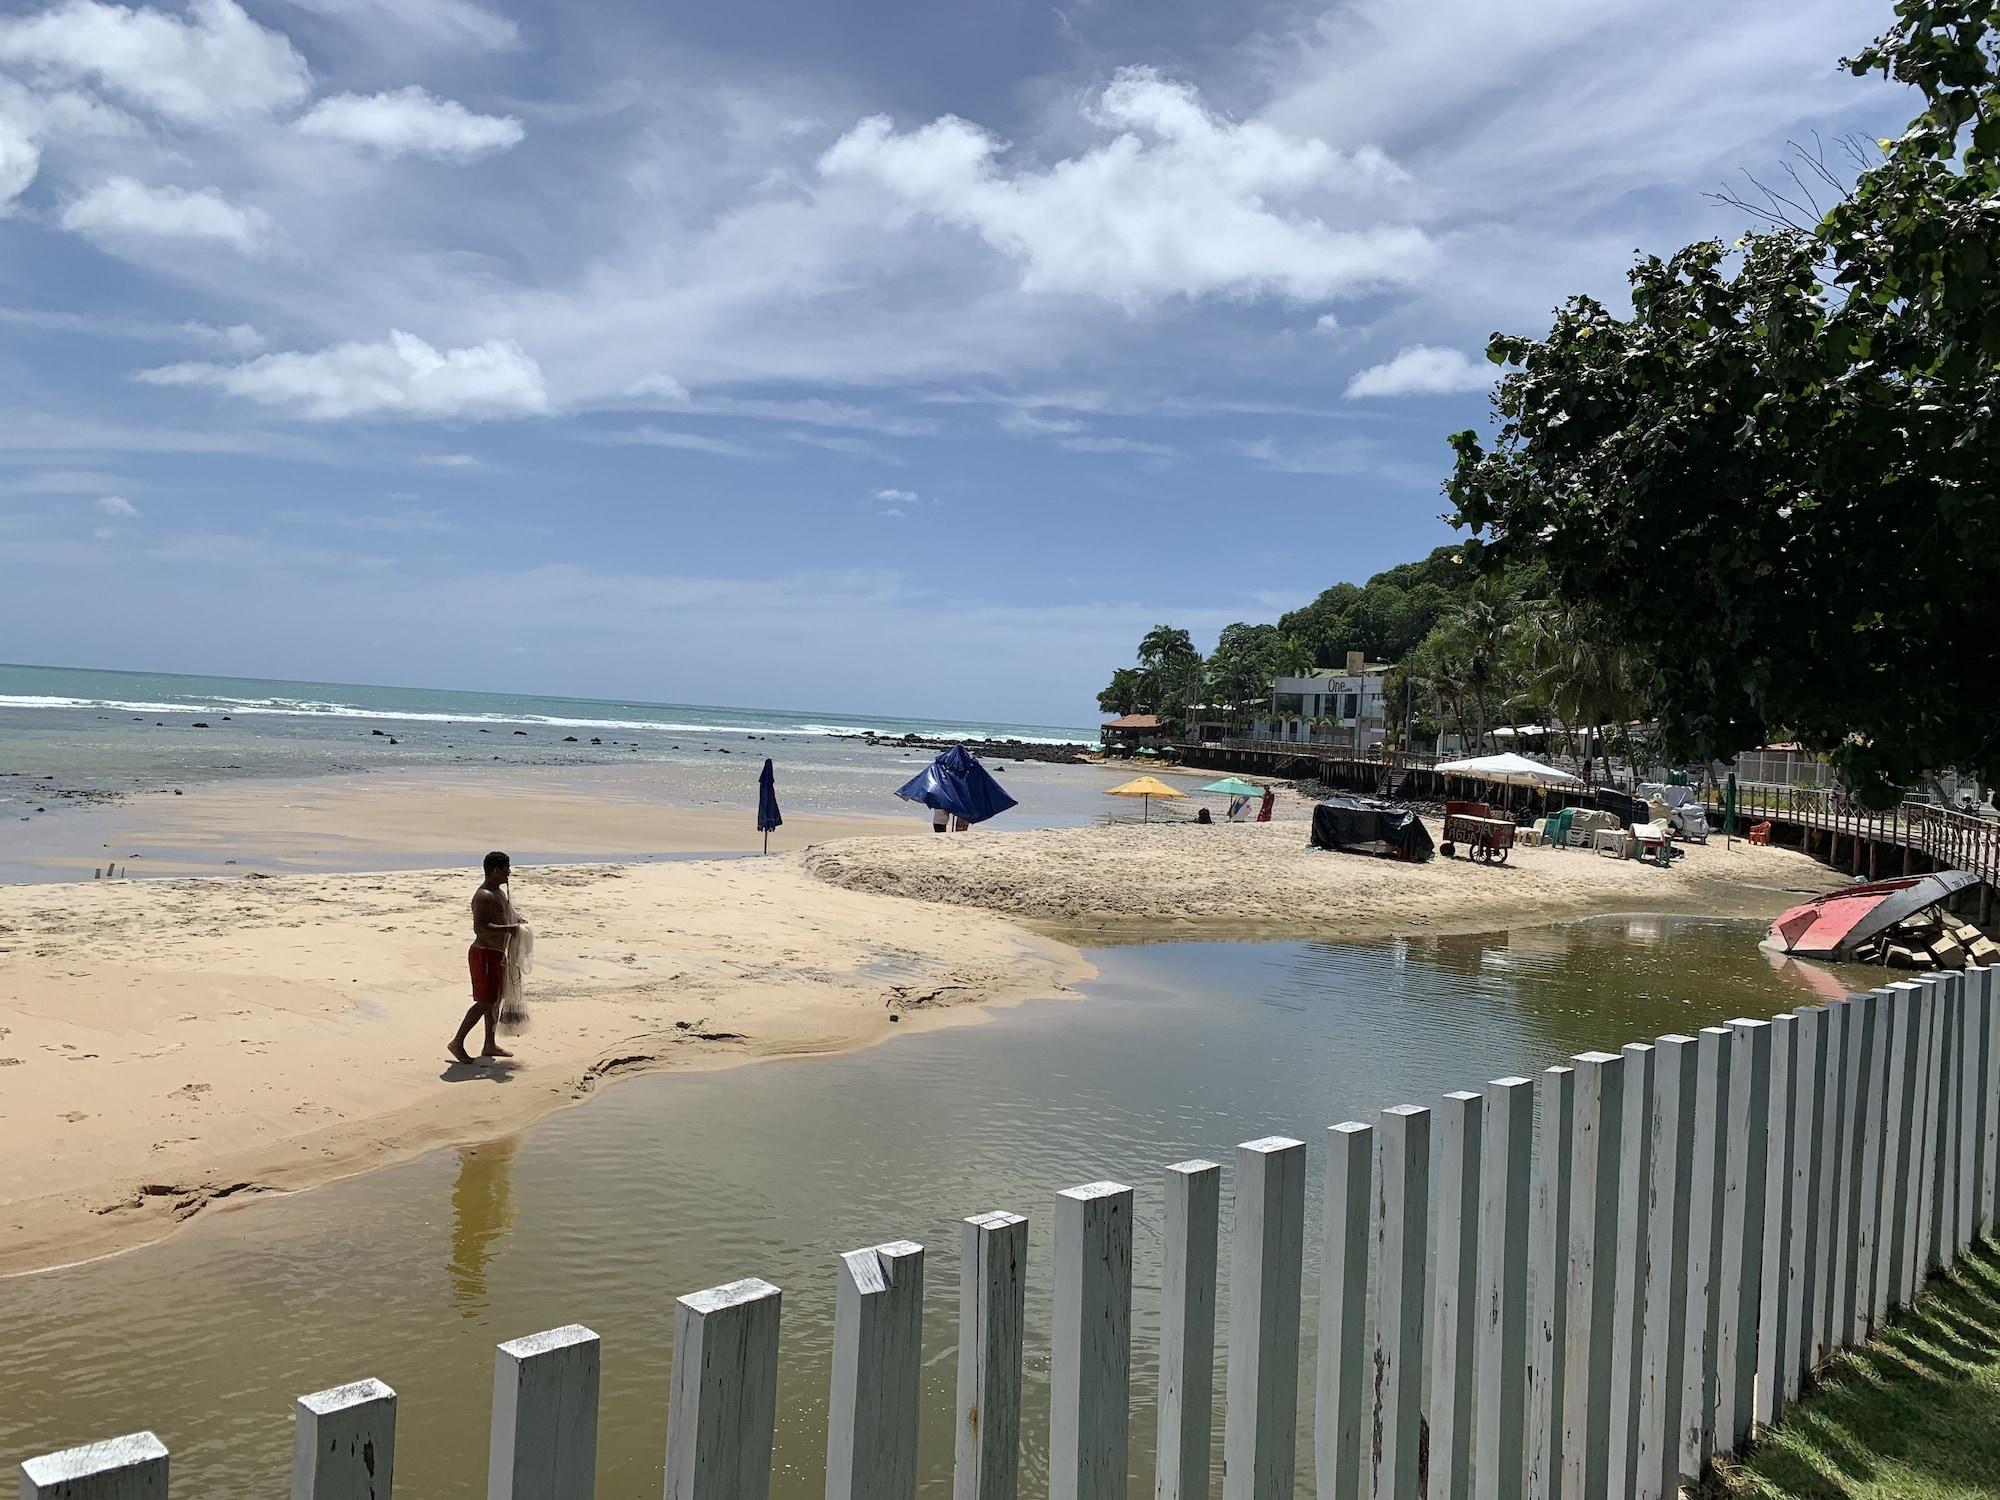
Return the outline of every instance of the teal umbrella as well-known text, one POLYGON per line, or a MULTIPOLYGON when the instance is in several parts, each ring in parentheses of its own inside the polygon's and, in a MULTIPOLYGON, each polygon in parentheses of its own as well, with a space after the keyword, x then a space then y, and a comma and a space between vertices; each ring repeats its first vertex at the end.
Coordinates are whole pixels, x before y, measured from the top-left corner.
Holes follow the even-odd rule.
POLYGON ((1261 795, 1262 788, 1235 777, 1228 777, 1201 787, 1200 792, 1223 795, 1252 797, 1261 795))

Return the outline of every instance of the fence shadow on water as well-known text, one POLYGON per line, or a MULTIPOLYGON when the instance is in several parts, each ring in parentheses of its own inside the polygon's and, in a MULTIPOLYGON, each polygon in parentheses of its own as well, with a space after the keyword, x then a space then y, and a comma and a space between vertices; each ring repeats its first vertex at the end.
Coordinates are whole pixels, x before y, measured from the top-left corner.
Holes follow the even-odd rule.
MULTIPOLYGON (((1730 1455, 1778 1420, 1817 1374, 1826 1396, 1749 1458, 1752 1472, 1813 1494, 1894 1461, 1953 1484, 1988 1478, 2000 1461, 2000 1434, 1967 1444, 1921 1440, 1954 1413, 1968 1369, 1990 1367, 2000 1346, 2000 1267, 1975 1245, 1993 1233, 2000 1149, 2000 967, 1918 977, 1782 1015, 1580 1055, 1565 1065, 1330 1127, 1320 1143, 1269 1136, 1235 1148, 1230 1245, 1220 1246, 1222 1164, 1198 1159, 1169 1166, 1145 1196, 1166 1206, 1159 1225, 1134 1226, 1135 1188, 1096 1181, 1055 1196, 1049 1329, 1048 1488, 1051 1500, 1124 1500, 1148 1466, 1156 1500, 1209 1500, 1219 1457, 1222 1500, 1290 1500, 1306 1480, 1321 1499, 1671 1497, 1688 1481, 1729 1488, 1730 1455), (1155 1453, 1133 1453, 1133 1251, 1156 1238, 1161 1260, 1155 1453), (1317 1307, 1305 1306, 1307 1171, 1325 1174, 1317 1307), (1913 1307, 1932 1270, 1964 1274, 1913 1307), (1319 1331, 1313 1368, 1300 1368, 1305 1318, 1319 1331)), ((914 1500, 922 1397, 923 1246, 896 1240, 839 1256, 826 1441, 828 1500, 914 1500)), ((667 1500, 766 1500, 770 1489, 783 1292, 754 1277, 678 1299, 665 1442, 667 1500)), ((953 1500, 1017 1500, 1022 1477, 1027 1221, 997 1211, 961 1221, 953 1500)), ((499 1346, 495 1356, 488 1493, 492 1500, 588 1500, 596 1487, 600 1337, 573 1324, 499 1346)), ((391 1500, 398 1397, 377 1380, 302 1396, 295 1407, 294 1500, 391 1500)), ((169 1453, 147 1432, 23 1463, 23 1500, 120 1500, 167 1495, 169 1453)))

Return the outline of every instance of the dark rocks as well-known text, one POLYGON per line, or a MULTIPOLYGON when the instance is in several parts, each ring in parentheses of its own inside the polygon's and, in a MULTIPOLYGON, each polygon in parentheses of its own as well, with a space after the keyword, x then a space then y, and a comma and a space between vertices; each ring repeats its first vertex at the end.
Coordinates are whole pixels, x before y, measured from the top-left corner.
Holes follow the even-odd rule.
POLYGON ((190 726, 197 729, 207 729, 211 726, 205 721, 196 721, 190 726))
POLYGON ((518 730, 512 731, 513 735, 521 737, 526 737, 527 733, 525 730, 518 730))
POLYGON ((578 738, 573 735, 567 735, 563 737, 563 743, 579 743, 578 738))
POLYGON ((385 732, 379 729, 372 729, 370 732, 371 736, 378 737, 385 737, 385 732))

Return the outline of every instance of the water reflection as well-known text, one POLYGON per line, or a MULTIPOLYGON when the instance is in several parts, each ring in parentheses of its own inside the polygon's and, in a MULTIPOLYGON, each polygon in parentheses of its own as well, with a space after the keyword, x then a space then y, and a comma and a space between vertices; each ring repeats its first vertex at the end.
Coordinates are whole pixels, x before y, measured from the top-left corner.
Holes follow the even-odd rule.
MULTIPOLYGON (((483 1492, 493 1343, 576 1320, 604 1334, 599 1493, 626 1497, 660 1491, 674 1295, 753 1273, 785 1288, 773 1500, 815 1500, 821 1493, 836 1253, 902 1235, 928 1246, 920 1477, 925 1500, 950 1493, 959 1217, 1001 1207, 1030 1216, 1023 1494, 1045 1486, 1051 1196, 1063 1187, 1105 1176, 1134 1184, 1132 1497, 1149 1495, 1160 1295, 1160 1169, 1192 1155, 1230 1162, 1233 1143, 1276 1132, 1310 1141, 1307 1245, 1317 1245, 1323 1127, 1511 1073, 1528 1074, 1576 1052, 1807 1003, 1813 995, 1758 954, 1756 925, 1669 918, 1656 925, 1603 921, 1493 935, 1372 943, 1195 944, 1102 950, 1088 999, 996 1010, 987 1024, 914 1035, 853 1055, 632 1081, 506 1141, 450 1153, 203 1221, 163 1246, 0 1289, 0 1462, 147 1425, 173 1450, 176 1491, 222 1500, 269 1494, 287 1472, 292 1396, 372 1373, 400 1392, 400 1477, 423 1500, 473 1500, 483 1492)), ((1301 1404, 1310 1401, 1316 1325, 1307 1314, 1301 1404)), ((1316 1254, 1307 1254, 1306 1308, 1316 1306, 1316 1254)))
POLYGON ((511 1229, 514 1217, 509 1170, 518 1139, 510 1137, 499 1141, 457 1149, 458 1171, 452 1194, 453 1227, 449 1268, 454 1302, 468 1318, 486 1310, 488 1293, 486 1271, 497 1242, 511 1229))

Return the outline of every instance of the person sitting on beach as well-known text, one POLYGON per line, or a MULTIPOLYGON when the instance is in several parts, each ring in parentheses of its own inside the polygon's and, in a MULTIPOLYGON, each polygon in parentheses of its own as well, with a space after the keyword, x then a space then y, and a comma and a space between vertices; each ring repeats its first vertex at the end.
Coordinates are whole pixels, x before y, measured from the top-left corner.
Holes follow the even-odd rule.
POLYGON ((507 949, 518 924, 505 888, 512 872, 508 854, 497 851, 487 854, 483 862, 484 880, 472 897, 473 939, 468 955, 473 1000, 447 1050, 457 1062, 471 1063, 463 1043, 475 1022, 484 1021, 483 1059, 511 1057, 511 1053, 496 1045, 495 1025, 505 980, 507 949))

